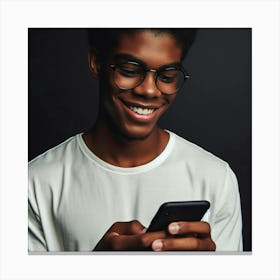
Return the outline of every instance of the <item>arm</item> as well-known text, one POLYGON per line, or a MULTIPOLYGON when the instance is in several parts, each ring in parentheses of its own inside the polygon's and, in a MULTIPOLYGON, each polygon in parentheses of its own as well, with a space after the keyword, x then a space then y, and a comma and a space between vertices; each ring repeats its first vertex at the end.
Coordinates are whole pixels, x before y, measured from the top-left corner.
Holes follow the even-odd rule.
POLYGON ((228 165, 227 167, 223 188, 217 197, 218 197, 216 204, 215 214, 215 218, 212 227, 212 236, 215 241, 217 246, 217 250, 222 251, 243 251, 242 236, 242 222, 241 207, 238 183, 235 175, 228 165))
POLYGON ((39 186, 32 182, 31 182, 29 186, 28 211, 28 250, 31 252, 59 251, 63 251, 65 250, 62 236, 61 235, 56 222, 53 210, 53 204, 52 193, 50 189, 46 188, 42 192, 39 187, 39 186))
POLYGON ((28 204, 28 250, 31 251, 47 251, 46 243, 39 216, 36 212, 29 199, 28 204))

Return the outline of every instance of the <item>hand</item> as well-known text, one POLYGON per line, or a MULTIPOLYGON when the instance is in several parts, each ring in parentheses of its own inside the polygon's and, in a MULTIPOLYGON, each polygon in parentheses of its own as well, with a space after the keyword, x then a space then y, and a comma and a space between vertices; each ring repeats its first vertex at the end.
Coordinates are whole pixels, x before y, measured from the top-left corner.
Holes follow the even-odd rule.
POLYGON ((152 244, 152 249, 155 251, 177 251, 181 250, 188 251, 216 251, 216 245, 212 239, 210 233, 211 229, 209 224, 205 222, 177 222, 175 223, 171 223, 168 227, 168 231, 169 235, 167 238, 154 240, 152 244))
POLYGON ((169 235, 163 231, 157 232, 153 232, 145 233, 145 228, 140 222, 136 221, 132 221, 130 222, 118 222, 112 225, 95 247, 94 250, 99 251, 127 251, 134 250, 132 251, 147 250, 151 250, 151 246, 154 240, 159 239, 164 239, 169 235))

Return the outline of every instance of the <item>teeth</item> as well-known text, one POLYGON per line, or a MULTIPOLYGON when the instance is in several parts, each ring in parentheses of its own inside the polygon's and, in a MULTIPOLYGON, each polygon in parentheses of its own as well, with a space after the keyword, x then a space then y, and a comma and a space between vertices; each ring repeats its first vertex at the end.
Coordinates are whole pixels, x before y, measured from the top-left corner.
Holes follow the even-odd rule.
POLYGON ((137 107, 132 107, 131 105, 130 109, 135 112, 142 115, 147 115, 152 113, 153 111, 154 113, 154 109, 144 109, 137 107))

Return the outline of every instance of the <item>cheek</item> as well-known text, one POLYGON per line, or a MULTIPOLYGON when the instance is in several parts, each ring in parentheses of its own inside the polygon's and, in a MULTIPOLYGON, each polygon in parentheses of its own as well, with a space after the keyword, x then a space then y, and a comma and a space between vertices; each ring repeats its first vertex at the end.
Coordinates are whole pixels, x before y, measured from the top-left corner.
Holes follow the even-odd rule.
POLYGON ((121 106, 121 102, 118 97, 120 93, 119 89, 115 89, 111 87, 106 91, 102 92, 102 96, 101 103, 102 109, 105 114, 110 119, 116 124, 118 123, 122 123, 124 117, 122 113, 121 106))
POLYGON ((114 102, 115 102, 114 99, 116 99, 119 94, 119 89, 117 88, 109 75, 107 76, 109 77, 103 76, 100 80, 100 86, 99 84, 100 91, 99 89, 100 98, 102 106, 106 108, 107 109, 110 107, 112 107, 114 102))

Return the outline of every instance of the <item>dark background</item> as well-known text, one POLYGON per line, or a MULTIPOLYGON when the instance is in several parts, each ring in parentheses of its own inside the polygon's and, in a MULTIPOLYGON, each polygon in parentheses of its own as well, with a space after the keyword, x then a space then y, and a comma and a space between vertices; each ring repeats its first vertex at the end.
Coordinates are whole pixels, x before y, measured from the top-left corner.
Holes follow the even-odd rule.
MULTIPOLYGON (((251 251, 251 123, 251 28, 208 28, 199 30, 196 41, 183 64, 191 76, 169 110, 162 118, 160 122, 162 127, 168 129, 201 146, 229 163, 238 178, 242 204, 244 251, 251 251)), ((97 114, 98 94, 97 82, 91 77, 87 63, 87 38, 85 29, 51 29, 31 28, 28 32, 28 138, 28 154, 29 160, 73 135, 91 127, 97 114)))

